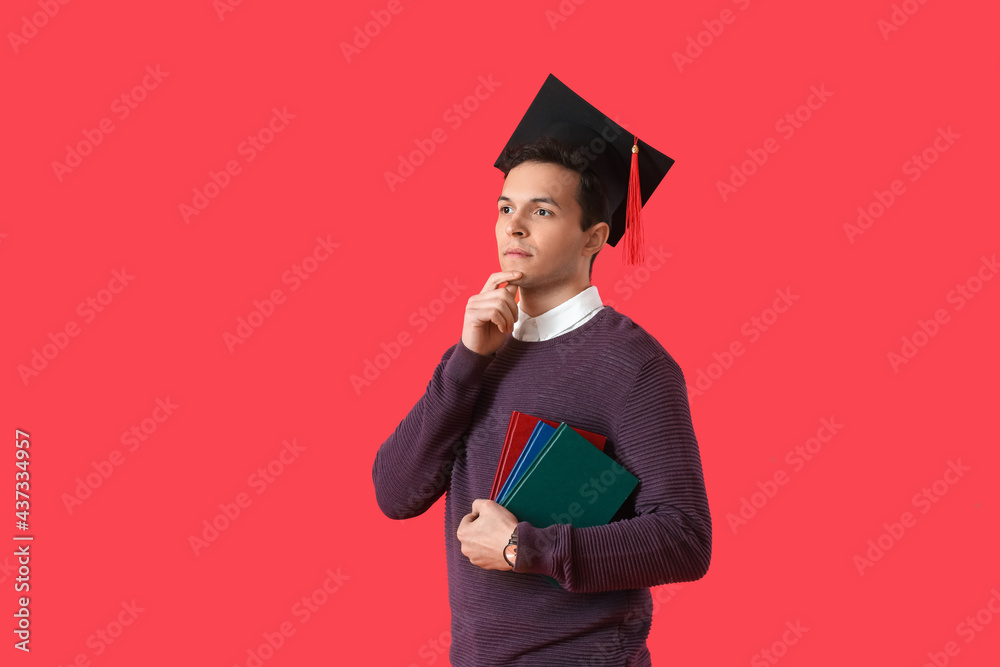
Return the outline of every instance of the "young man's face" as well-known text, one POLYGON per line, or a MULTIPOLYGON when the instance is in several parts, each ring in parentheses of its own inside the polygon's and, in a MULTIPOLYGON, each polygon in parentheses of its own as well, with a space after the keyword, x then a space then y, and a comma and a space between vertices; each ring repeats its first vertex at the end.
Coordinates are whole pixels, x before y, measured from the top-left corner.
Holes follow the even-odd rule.
POLYGON ((511 283, 528 288, 550 286, 582 279, 588 282, 590 258, 604 243, 601 227, 607 223, 599 223, 586 231, 581 230, 582 210, 576 198, 579 181, 578 173, 561 165, 548 163, 525 162, 509 170, 499 199, 496 232, 501 270, 519 270, 524 275, 511 283), (518 249, 526 255, 517 254, 518 249))

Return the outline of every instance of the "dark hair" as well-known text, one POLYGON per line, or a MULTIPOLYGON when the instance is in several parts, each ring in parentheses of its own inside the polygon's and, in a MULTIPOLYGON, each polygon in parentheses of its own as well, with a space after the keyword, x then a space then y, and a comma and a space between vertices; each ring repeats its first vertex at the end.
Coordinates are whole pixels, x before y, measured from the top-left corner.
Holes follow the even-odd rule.
MULTIPOLYGON (((581 227, 584 232, 599 222, 606 222, 610 225, 611 214, 605 190, 600 178, 589 166, 587 158, 578 150, 561 141, 549 136, 543 136, 529 143, 506 149, 501 157, 500 168, 506 178, 510 170, 525 162, 550 163, 560 165, 579 174, 579 182, 575 195, 576 199, 582 210, 581 217, 581 227)), ((594 262, 600 250, 592 256, 590 267, 591 276, 594 262)))

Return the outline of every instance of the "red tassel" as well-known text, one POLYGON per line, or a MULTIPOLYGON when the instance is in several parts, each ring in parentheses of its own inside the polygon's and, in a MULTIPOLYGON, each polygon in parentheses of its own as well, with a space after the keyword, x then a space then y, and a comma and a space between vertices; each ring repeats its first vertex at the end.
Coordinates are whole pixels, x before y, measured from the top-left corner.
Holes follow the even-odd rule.
POLYGON ((642 231, 640 223, 642 205, 639 179, 637 138, 634 134, 634 143, 632 151, 626 206, 626 215, 625 244, 623 256, 624 263, 633 265, 643 263, 643 248, 642 231))

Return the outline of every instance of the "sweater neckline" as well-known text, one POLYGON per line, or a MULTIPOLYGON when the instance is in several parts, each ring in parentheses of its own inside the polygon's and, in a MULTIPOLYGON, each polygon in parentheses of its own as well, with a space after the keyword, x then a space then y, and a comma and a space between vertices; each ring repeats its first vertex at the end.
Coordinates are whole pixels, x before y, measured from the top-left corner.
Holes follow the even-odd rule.
POLYGON ((543 341, 523 341, 513 337, 513 334, 509 334, 503 346, 519 350, 530 350, 543 349, 561 344, 581 334, 595 326, 613 311, 616 312, 611 305, 604 305, 599 311, 586 322, 573 330, 543 341))

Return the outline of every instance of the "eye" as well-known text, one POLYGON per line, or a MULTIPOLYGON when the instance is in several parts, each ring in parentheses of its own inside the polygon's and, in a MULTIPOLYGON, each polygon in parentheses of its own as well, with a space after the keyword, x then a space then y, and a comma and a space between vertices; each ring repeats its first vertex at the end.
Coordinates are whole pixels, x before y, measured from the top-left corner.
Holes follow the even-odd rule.
POLYGON ((509 212, 506 210, 511 208, 511 207, 507 205, 504 205, 500 207, 500 211, 501 213, 505 213, 509 212))
POLYGON ((546 209, 539 209, 538 212, 542 214, 545 214, 545 216, 549 216, 553 215, 552 212, 546 209))

